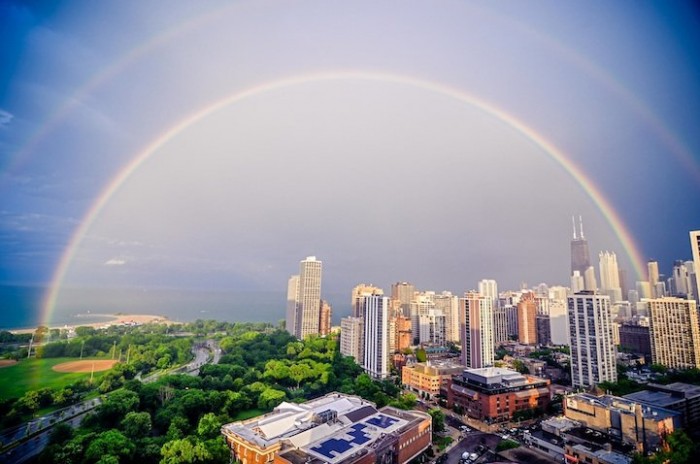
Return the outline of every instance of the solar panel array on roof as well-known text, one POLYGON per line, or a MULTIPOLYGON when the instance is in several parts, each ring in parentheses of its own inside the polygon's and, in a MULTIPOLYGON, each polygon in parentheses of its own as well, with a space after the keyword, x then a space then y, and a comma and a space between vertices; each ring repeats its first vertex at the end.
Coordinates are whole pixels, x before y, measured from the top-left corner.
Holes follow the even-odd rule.
POLYGON ((380 428, 385 429, 390 427, 394 424, 399 421, 398 419, 383 415, 384 414, 378 414, 378 415, 367 420, 366 423, 373 425, 380 428))
POLYGON ((363 424, 354 424, 346 434, 352 437, 352 440, 331 438, 322 442, 316 446, 310 448, 311 450, 325 456, 330 459, 341 455, 353 447, 362 445, 370 440, 370 438, 363 430, 367 427, 363 424), (335 456, 332 454, 335 452, 335 456))

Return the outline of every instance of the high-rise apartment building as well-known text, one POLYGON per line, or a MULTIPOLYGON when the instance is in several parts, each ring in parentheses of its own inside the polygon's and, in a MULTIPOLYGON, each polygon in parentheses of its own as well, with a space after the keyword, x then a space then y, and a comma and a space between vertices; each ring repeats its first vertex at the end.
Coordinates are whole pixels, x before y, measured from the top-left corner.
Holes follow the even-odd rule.
POLYGON ((508 318, 507 311, 506 307, 501 307, 500 305, 496 305, 493 309, 493 323, 494 341, 494 345, 497 346, 509 340, 508 323, 508 318))
POLYGON ((419 317, 419 339, 421 344, 428 344, 444 346, 446 341, 445 336, 445 316, 441 310, 435 309, 429 311, 425 314, 421 314, 419 317))
POLYGON ((652 363, 660 364, 670 368, 677 369, 700 368, 700 328, 698 324, 698 315, 696 301, 687 299, 672 297, 664 297, 655 299, 647 300, 649 307, 651 350, 652 363))
POLYGON ((310 335, 318 335, 320 331, 321 289, 322 266, 322 262, 314 256, 310 256, 300 262, 299 284, 297 314, 297 321, 295 327, 295 336, 300 339, 303 339, 310 335))
POLYGON ((298 312, 299 290, 299 275, 292 275, 288 281, 287 303, 286 314, 286 323, 285 327, 287 332, 296 336, 296 329, 298 312))
POLYGON ((571 346, 571 359, 572 383, 574 387, 588 388, 605 381, 615 382, 617 378, 615 345, 613 339, 612 316, 609 296, 589 291, 585 291, 568 296, 568 307, 569 334, 571 346))
POLYGON ((389 376, 389 298, 382 295, 374 294, 363 297, 364 331, 364 342, 363 367, 368 374, 374 378, 382 379, 389 376))
POLYGON ((537 306, 535 296, 532 292, 526 292, 521 298, 517 306, 518 322, 518 339, 521 344, 537 344, 537 327, 536 323, 537 313, 537 306))
POLYGON ((364 337, 364 323, 362 318, 358 317, 349 316, 341 319, 340 349, 340 353, 345 356, 349 356, 354 358, 357 364, 362 365, 363 360, 362 357, 364 349, 363 341, 364 337))
POLYGON ((695 292, 694 297, 696 302, 700 304, 700 230, 695 231, 690 231, 690 238, 692 254, 694 266, 694 270, 695 284, 694 283, 695 292))
POLYGON ((568 330, 567 307, 567 302, 566 297, 559 299, 561 298, 553 299, 550 303, 550 313, 549 318, 551 343, 555 345, 569 345, 568 330))
POLYGON ((573 229, 573 238, 571 242, 571 275, 573 275, 574 271, 579 271, 580 275, 585 275, 586 270, 591 266, 589 249, 587 240, 585 239, 583 231, 582 219, 579 215, 579 226, 580 232, 577 236, 575 218, 572 217, 573 229))
POLYGON ((495 358, 493 331, 493 300, 474 292, 467 292, 464 297, 459 299, 460 325, 462 352, 462 364, 469 368, 479 368, 492 366, 495 358))
POLYGON ((427 315, 429 311, 435 309, 434 293, 426 292, 421 293, 416 293, 410 303, 408 313, 411 319, 411 324, 414 340, 419 339, 420 331, 420 315, 427 315))
POLYGON ((459 321, 458 298, 457 296, 448 291, 444 291, 439 295, 435 295, 434 300, 435 309, 442 311, 445 317, 445 338, 447 342, 459 343, 459 321))
POLYGON ((383 295, 383 290, 370 284, 366 284, 362 283, 353 288, 351 296, 351 315, 357 317, 361 317, 362 299, 361 297, 374 294, 379 295, 383 295))

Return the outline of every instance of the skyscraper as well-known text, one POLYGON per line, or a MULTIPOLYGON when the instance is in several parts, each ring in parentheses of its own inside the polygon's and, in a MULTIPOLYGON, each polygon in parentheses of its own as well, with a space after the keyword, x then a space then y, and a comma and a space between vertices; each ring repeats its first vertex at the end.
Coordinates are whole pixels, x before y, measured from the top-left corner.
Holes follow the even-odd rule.
POLYGON ((580 275, 584 276, 587 270, 591 265, 588 243, 584 236, 581 216, 579 216, 579 226, 580 232, 578 236, 577 235, 576 225, 574 216, 572 217, 573 233, 573 238, 571 242, 571 275, 573 275, 574 271, 579 271, 580 275))
POLYGON ((464 297, 459 299, 460 326, 462 349, 462 364, 469 368, 479 368, 493 366, 495 357, 493 333, 493 302, 490 298, 484 297, 477 293, 467 292, 464 297))
POLYGON ((332 312, 332 308, 330 304, 326 301, 322 299, 320 308, 319 319, 319 334, 322 336, 326 336, 330 334, 331 328, 332 312))
POLYGON ((571 348, 571 359, 572 383, 574 387, 589 388, 602 382, 607 381, 615 382, 617 378, 615 345, 613 339, 612 316, 610 305, 610 298, 606 295, 600 295, 590 291, 585 291, 568 296, 568 311, 569 333, 571 348))
POLYGON ((660 364, 673 369, 700 368, 700 328, 698 324, 698 315, 695 301, 682 298, 665 297, 656 299, 647 300, 649 305, 650 321, 651 354, 653 363, 660 364))
POLYGON ((610 296, 613 303, 617 302, 622 300, 622 293, 620 285, 618 263, 614 252, 599 252, 600 288, 602 293, 610 296))
POLYGON ((444 291, 439 295, 435 295, 434 300, 435 308, 443 313, 445 317, 445 337, 447 342, 459 342, 459 325, 458 302, 458 297, 450 292, 448 291, 444 291))
POLYGON ((373 294, 363 298, 364 327, 364 340, 363 367, 370 376, 380 379, 386 378, 389 374, 389 319, 388 315, 389 307, 389 298, 382 295, 373 294))
POLYGON ((322 268, 322 262, 317 260, 315 256, 310 256, 300 262, 299 287, 298 293, 297 316, 295 330, 296 338, 303 339, 310 335, 316 335, 320 333, 321 286, 322 268))
POLYGON ((655 295, 656 287, 659 282, 660 278, 659 271, 658 262, 653 260, 649 260, 647 264, 648 272, 648 278, 652 295, 650 296, 654 298, 663 296, 665 295, 655 295))

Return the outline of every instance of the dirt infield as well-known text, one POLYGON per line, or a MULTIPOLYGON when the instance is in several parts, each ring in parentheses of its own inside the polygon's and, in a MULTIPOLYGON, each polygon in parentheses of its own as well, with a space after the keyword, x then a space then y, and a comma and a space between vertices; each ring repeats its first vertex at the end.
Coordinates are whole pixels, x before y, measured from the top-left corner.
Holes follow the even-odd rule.
POLYGON ((94 367, 94 372, 103 371, 109 369, 119 361, 114 360, 80 360, 78 361, 74 361, 58 364, 52 367, 53 371, 65 373, 81 373, 92 372, 94 367))
POLYGON ((18 362, 15 360, 4 359, 0 359, 0 368, 12 366, 18 362))

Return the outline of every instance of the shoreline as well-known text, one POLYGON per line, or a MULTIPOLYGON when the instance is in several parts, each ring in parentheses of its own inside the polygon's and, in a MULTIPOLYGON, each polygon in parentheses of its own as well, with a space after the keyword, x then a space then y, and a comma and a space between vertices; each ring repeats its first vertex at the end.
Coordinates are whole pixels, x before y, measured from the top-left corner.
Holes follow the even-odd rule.
MULTIPOLYGON (((66 324, 59 326, 49 326, 49 330, 70 330, 79 327, 91 327, 96 329, 105 328, 115 325, 141 325, 150 323, 167 324, 167 325, 176 323, 164 316, 147 314, 126 314, 121 313, 117 314, 86 314, 81 316, 90 317, 104 317, 106 321, 98 322, 93 322, 82 324, 77 323, 66 324)), ((38 326, 33 328, 27 328, 3 329, 14 334, 25 334, 35 332, 38 326)))

